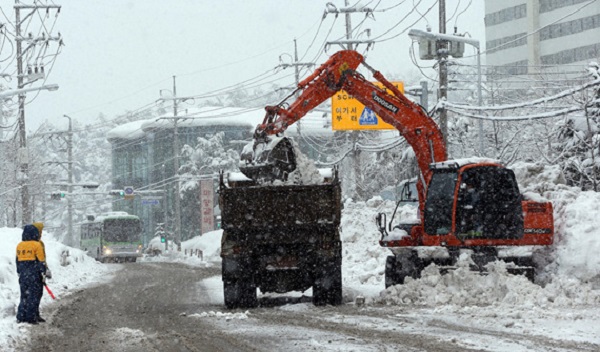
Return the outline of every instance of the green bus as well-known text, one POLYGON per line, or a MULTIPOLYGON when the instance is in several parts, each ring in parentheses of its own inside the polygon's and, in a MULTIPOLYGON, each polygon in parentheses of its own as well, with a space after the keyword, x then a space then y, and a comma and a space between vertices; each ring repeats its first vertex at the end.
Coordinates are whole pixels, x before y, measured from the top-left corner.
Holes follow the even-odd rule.
POLYGON ((80 229, 80 248, 84 250, 91 256, 101 262, 135 262, 137 258, 142 256, 142 242, 141 238, 142 230, 142 225, 138 216, 131 215, 126 212, 110 212, 97 217, 89 216, 87 221, 81 224, 80 229))

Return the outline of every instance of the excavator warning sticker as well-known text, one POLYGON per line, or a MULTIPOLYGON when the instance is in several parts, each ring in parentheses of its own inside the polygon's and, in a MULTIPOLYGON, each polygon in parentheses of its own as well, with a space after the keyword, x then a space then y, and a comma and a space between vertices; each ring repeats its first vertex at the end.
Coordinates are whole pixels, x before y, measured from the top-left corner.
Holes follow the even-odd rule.
MULTIPOLYGON (((332 130, 383 130, 388 129, 393 130, 396 128, 385 122, 372 110, 361 103, 351 95, 343 90, 339 90, 332 98, 332 130)), ((378 100, 375 102, 380 105, 383 103, 387 103, 386 109, 393 111, 389 106, 395 107, 377 95, 378 100)), ((403 82, 400 81, 396 82, 390 82, 404 94, 404 89, 403 82)), ((373 82, 373 84, 387 91, 380 82, 373 82)))

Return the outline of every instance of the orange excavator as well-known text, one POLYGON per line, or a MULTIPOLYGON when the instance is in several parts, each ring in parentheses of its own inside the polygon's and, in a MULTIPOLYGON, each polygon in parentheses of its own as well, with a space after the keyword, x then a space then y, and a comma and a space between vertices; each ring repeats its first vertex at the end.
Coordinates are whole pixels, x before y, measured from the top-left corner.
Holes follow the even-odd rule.
POLYGON ((354 51, 346 50, 334 54, 312 74, 298 85, 299 97, 288 106, 283 102, 275 106, 267 106, 263 123, 257 126, 252 147, 242 153, 241 171, 252 179, 285 179, 296 167, 296 157, 290 142, 280 134, 310 111, 342 89, 376 113, 382 120, 396 128, 414 150, 420 171, 416 184, 418 199, 418 218, 393 225, 393 217, 388 224, 385 214, 378 214, 376 221, 382 236, 380 244, 393 252, 386 262, 386 286, 404 283, 406 277, 418 278, 422 269, 431 263, 450 268, 456 265, 459 255, 467 250, 471 255, 473 267, 484 272, 486 264, 499 258, 509 263, 508 270, 518 274, 524 274, 533 281, 535 270, 531 251, 512 251, 525 253, 510 254, 510 249, 516 246, 546 246, 552 244, 554 235, 553 209, 551 203, 525 199, 519 191, 514 172, 495 161, 481 158, 448 160, 446 145, 440 129, 422 107, 408 99, 378 71, 367 65, 362 55, 354 51), (365 79, 357 70, 362 63, 386 89, 380 88, 365 79), (421 252, 422 247, 442 247, 447 250, 440 256, 428 256, 421 252), (499 254, 506 250, 509 254, 503 257, 499 254))

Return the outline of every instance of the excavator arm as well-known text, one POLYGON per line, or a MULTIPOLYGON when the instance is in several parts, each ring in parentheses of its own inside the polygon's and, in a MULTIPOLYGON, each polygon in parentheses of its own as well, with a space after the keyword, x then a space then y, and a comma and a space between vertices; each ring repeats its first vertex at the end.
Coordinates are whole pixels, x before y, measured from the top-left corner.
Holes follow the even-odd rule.
MULTIPOLYGON (((431 178, 430 163, 443 161, 447 160, 447 152, 441 132, 433 120, 423 111, 422 107, 414 103, 407 98, 379 72, 375 70, 365 63, 363 56, 353 50, 344 50, 334 54, 310 76, 298 84, 298 88, 302 93, 288 108, 284 108, 285 101, 275 106, 266 106, 266 115, 262 123, 258 126, 255 133, 255 150, 258 143, 269 143, 269 136, 281 133, 313 109, 340 90, 344 90, 380 116, 382 120, 395 127, 413 148, 423 177, 424 184, 428 184, 431 178), (357 70, 360 63, 372 72, 374 77, 386 87, 388 91, 380 88, 365 79, 357 70)), ((419 188, 420 195, 424 197, 424 188, 422 183, 419 188)))

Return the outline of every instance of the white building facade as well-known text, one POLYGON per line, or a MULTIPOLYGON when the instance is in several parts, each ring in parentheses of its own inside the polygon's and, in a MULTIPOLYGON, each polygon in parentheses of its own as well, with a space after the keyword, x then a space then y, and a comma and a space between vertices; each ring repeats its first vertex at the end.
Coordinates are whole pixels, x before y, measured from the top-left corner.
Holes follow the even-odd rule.
POLYGON ((486 58, 487 65, 493 66, 500 75, 533 75, 543 73, 548 70, 558 70, 571 77, 582 75, 583 68, 591 61, 600 61, 600 0, 485 0, 486 58))

